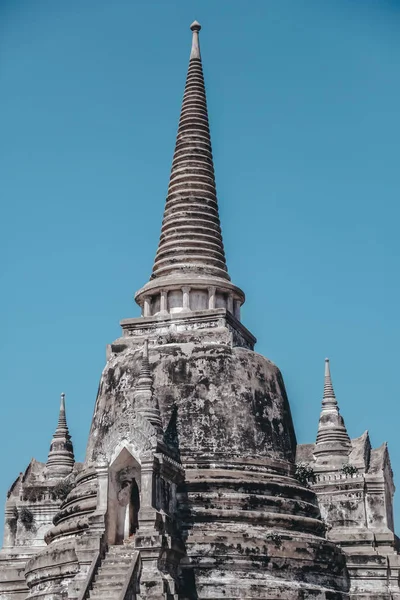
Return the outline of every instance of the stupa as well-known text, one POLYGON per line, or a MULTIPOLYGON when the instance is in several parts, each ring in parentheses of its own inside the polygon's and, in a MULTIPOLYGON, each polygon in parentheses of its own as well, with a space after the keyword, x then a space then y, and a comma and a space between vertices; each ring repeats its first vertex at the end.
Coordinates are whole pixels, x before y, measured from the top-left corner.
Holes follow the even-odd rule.
POLYGON ((254 350, 256 339, 241 322, 241 307, 246 299, 243 291, 230 280, 222 240, 199 38, 200 24, 194 21, 189 65, 159 244, 150 280, 135 295, 143 315, 121 321, 122 336, 108 346, 106 367, 102 373, 84 463, 75 463, 62 400, 59 421, 47 464, 33 462, 11 488, 7 502, 5 544, 0 556, 0 599, 71 600, 151 599, 168 600, 232 599, 299 600, 400 599, 398 558, 391 511, 393 488, 387 447, 372 451, 367 436, 351 441, 340 415, 327 364, 324 399, 316 445, 297 446, 288 398, 279 368, 254 350), (25 491, 40 482, 44 492, 25 499, 25 491), (29 528, 22 510, 29 510, 29 528))

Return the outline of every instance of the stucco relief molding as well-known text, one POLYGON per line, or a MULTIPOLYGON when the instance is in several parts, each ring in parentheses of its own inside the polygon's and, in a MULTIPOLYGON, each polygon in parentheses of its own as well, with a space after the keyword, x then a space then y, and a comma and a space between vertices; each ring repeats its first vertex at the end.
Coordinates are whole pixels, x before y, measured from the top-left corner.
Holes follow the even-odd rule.
MULTIPOLYGON (((107 435, 102 445, 102 451, 100 454, 101 459, 106 461, 109 465, 115 460, 124 447, 126 448, 139 463, 147 459, 148 455, 156 451, 158 440, 156 430, 150 422, 140 414, 136 414, 131 423, 130 428, 122 438, 117 447, 115 444, 116 442, 115 435, 107 435)), ((118 431, 118 420, 116 424, 118 431)))

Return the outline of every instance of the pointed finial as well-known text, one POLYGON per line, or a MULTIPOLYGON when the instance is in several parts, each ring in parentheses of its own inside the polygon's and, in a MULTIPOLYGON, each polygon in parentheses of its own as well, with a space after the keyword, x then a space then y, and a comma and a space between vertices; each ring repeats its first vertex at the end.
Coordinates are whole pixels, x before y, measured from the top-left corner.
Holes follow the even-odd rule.
POLYGON ((65 393, 62 393, 60 399, 60 405, 58 422, 57 427, 52 439, 47 464, 49 477, 54 478, 61 478, 66 476, 72 471, 75 462, 73 448, 66 419, 65 402, 65 393))
POLYGON ((192 46, 191 50, 190 59, 200 59, 201 57, 200 53, 199 38, 198 34, 201 29, 201 25, 196 21, 195 21, 191 24, 190 29, 191 29, 193 33, 192 46))
POLYGON ((342 416, 340 414, 338 405, 332 384, 329 359, 325 358, 324 388, 321 413, 319 421, 317 438, 314 453, 317 460, 326 463, 343 460, 343 456, 348 456, 351 448, 351 442, 349 437, 342 416))
POLYGON ((336 405, 336 398, 333 387, 331 378, 330 369, 330 365, 329 358, 325 358, 325 373, 324 390, 323 399, 332 402, 336 405))
POLYGON ((198 33, 201 29, 201 26, 199 22, 195 20, 191 25, 190 28, 193 31, 197 31, 198 33))
POLYGON ((67 427, 65 409, 65 393, 61 393, 60 402, 59 418, 58 423, 58 428, 63 428, 67 427))

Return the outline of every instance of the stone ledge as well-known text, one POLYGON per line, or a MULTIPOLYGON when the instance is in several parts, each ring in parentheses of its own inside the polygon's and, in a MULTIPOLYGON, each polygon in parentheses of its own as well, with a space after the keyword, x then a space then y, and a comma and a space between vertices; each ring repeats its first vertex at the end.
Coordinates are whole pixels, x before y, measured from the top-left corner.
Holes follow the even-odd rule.
POLYGON ((198 330, 222 328, 228 329, 233 335, 233 345, 246 347, 253 350, 257 340, 231 313, 224 308, 210 309, 198 311, 190 311, 172 314, 167 313, 149 317, 143 317, 124 319, 120 322, 123 332, 123 337, 132 337, 141 336, 146 337, 170 332, 178 335, 182 333, 198 330))

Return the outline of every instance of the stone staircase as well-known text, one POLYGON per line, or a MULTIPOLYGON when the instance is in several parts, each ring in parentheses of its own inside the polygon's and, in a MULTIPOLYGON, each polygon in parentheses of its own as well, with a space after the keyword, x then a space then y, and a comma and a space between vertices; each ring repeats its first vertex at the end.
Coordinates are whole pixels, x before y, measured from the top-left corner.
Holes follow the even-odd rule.
POLYGON ((100 566, 94 579, 93 584, 88 596, 89 600, 122 600, 126 597, 130 599, 137 597, 134 592, 136 588, 135 576, 137 578, 137 569, 139 553, 132 547, 120 545, 122 546, 110 546, 108 551, 100 566))

